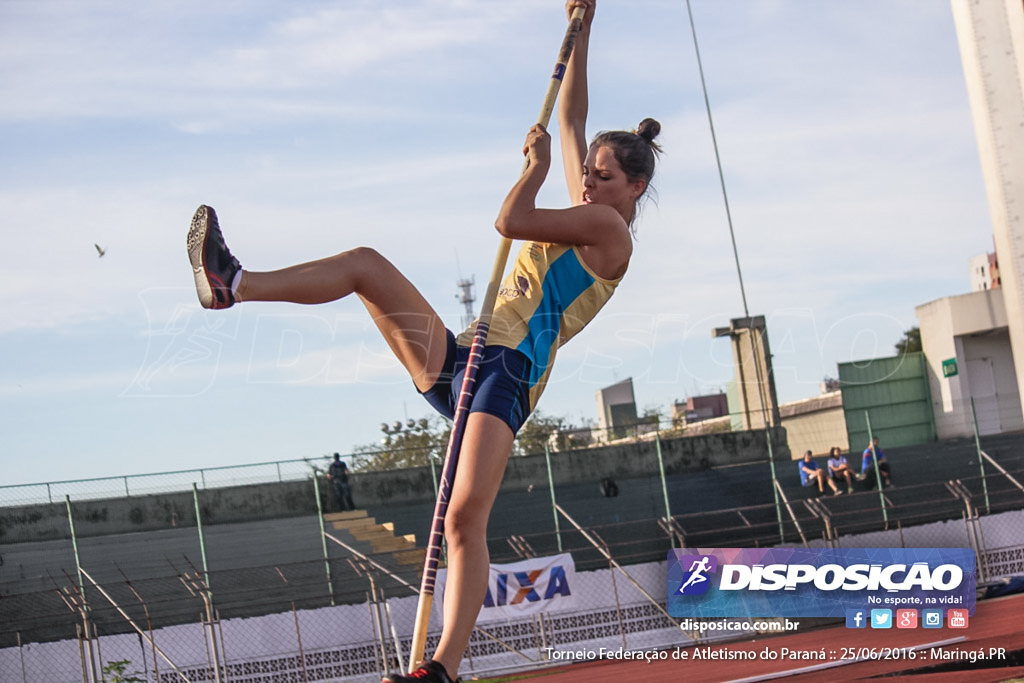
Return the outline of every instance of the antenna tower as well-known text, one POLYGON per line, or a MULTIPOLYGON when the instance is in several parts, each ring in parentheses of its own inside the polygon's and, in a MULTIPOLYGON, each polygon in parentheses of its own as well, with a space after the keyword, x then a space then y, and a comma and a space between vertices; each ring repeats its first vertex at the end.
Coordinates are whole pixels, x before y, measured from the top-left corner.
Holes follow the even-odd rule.
POLYGON ((462 317, 462 328, 467 328, 473 323, 475 316, 473 306, 475 299, 473 289, 475 282, 472 276, 468 279, 459 279, 457 284, 461 293, 457 295, 465 310, 462 317))

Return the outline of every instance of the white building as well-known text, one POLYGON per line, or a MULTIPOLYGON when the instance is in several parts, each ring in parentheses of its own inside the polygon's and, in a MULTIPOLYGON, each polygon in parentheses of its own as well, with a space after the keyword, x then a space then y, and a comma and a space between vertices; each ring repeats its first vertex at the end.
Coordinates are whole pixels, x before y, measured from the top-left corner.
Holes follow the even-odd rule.
POLYGON ((996 288, 941 299, 919 306, 915 310, 921 331, 922 349, 927 360, 929 385, 935 418, 936 436, 940 439, 974 435, 973 421, 976 415, 979 434, 987 434, 1024 429, 1024 420, 1002 288, 996 288))
POLYGON ((1000 282, 997 258, 995 253, 974 255, 970 260, 970 291, 974 292, 994 289, 1000 287, 1000 282))
MULTIPOLYGON (((924 348, 930 363, 955 360, 957 373, 946 377, 932 365, 939 392, 932 397, 942 402, 943 415, 952 417, 950 425, 940 429, 937 415, 937 429, 940 439, 948 428, 957 431, 955 414, 965 412, 972 396, 984 431, 995 428, 996 415, 1003 431, 1023 426, 1019 389, 1024 385, 1024 226, 1021 222, 1021 208, 1024 204, 1024 81, 1024 6, 1021 0, 952 0, 952 8, 986 189, 997 257, 1000 288, 935 302, 919 307, 924 348), (1014 404, 1017 415, 1011 418, 1009 404, 1014 404), (930 332, 925 335, 925 318, 930 332)), ((954 366, 946 364, 948 374, 954 366)))

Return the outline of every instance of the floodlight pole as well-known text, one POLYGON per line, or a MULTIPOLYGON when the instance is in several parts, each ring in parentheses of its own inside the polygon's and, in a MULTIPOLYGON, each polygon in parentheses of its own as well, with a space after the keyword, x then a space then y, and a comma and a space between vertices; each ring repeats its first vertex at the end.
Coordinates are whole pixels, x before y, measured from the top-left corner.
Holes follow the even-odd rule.
MULTIPOLYGON (((687 0, 686 4, 696 58, 720 183, 737 274, 745 318, 750 318, 735 234, 726 188, 723 169, 715 132, 708 93, 706 85, 690 1, 687 0)), ((784 542, 784 529, 782 508, 778 490, 778 482, 774 462, 771 428, 765 406, 762 390, 764 380, 761 374, 761 368, 756 356, 760 338, 757 344, 752 344, 752 350, 755 355, 754 361, 758 393, 765 430, 773 493, 779 527, 780 542, 784 542)), ((759 338, 761 333, 757 330, 756 334, 759 338)), ((755 328, 750 331, 755 335, 755 328)))

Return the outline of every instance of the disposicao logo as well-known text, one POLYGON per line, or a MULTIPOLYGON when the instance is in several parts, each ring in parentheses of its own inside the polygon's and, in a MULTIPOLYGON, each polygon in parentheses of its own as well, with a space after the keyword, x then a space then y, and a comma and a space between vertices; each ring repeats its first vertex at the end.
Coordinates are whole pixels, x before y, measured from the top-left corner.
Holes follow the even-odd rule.
MULTIPOLYGON (((975 603, 975 555, 970 549, 866 548, 787 548, 745 549, 714 549, 672 550, 668 557, 668 611, 672 616, 713 618, 785 616, 820 617, 847 617, 852 609, 870 614, 894 613, 899 608, 916 611, 928 608, 958 608, 969 614, 973 612, 975 603)), ((892 617, 884 625, 871 620, 868 625, 874 628, 893 628, 892 617)))
POLYGON ((689 567, 677 592, 681 595, 701 595, 707 592, 711 585, 710 576, 717 570, 718 560, 714 555, 689 555, 679 557, 680 565, 689 567))

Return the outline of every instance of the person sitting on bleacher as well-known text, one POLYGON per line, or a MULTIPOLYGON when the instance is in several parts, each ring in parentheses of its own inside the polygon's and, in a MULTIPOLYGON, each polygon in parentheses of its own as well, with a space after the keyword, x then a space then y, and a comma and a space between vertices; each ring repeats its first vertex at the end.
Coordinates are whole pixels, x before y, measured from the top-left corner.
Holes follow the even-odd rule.
POLYGON ((813 458, 813 453, 809 450, 805 452, 803 459, 799 464, 799 469, 802 485, 806 487, 816 483, 820 494, 824 493, 824 484, 827 482, 836 496, 841 494, 832 478, 826 476, 824 471, 820 469, 818 464, 813 458))
POLYGON ((862 459, 861 478, 866 479, 869 483, 869 487, 873 487, 875 474, 874 463, 877 458, 878 469, 882 482, 882 487, 891 486, 890 467, 886 460, 885 454, 879 445, 879 438, 875 436, 863 453, 862 459))
POLYGON ((855 474, 839 447, 832 447, 830 451, 830 457, 827 463, 828 470, 831 477, 835 482, 839 483, 845 479, 848 493, 853 493, 853 481, 855 474))

